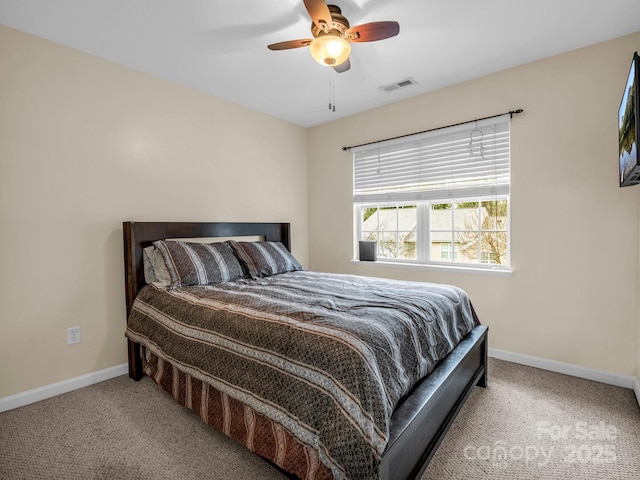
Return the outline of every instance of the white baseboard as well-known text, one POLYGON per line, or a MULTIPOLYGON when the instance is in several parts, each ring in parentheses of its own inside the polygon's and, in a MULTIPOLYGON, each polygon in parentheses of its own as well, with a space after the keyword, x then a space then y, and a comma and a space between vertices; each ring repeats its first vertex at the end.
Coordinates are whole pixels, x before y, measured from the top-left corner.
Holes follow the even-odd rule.
POLYGON ((128 366, 126 363, 73 378, 27 391, 0 399, 0 412, 7 411, 34 403, 49 398, 97 383, 128 373, 128 366))
MULTIPOLYGON (((490 357, 511 362, 590 380, 631 389, 635 392, 636 398, 640 406, 640 379, 630 376, 548 359, 496 349, 489 348, 488 353, 490 357)), ((119 365, 34 389, 11 396, 0 398, 0 413, 17 408, 81 388, 126 374, 129 366, 125 363, 119 365)))
POLYGON ((608 371, 600 370, 568 363, 517 353, 496 349, 489 348, 488 355, 494 358, 546 370, 603 383, 636 390, 635 391, 640 403, 640 385, 635 377, 628 375, 620 374, 608 371))

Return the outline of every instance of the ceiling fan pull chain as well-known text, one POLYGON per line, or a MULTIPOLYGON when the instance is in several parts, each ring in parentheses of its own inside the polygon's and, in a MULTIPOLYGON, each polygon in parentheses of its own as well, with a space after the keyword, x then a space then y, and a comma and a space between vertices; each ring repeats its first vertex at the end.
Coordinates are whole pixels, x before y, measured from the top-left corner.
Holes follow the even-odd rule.
POLYGON ((328 104, 329 106, 329 110, 332 110, 332 79, 331 72, 329 72, 329 100, 328 104))
POLYGON ((329 80, 329 110, 335 112, 336 108, 335 107, 335 77, 334 75, 335 73, 332 68, 329 73, 330 77, 329 80))
POLYGON ((332 68, 329 72, 330 77, 329 78, 329 110, 335 112, 335 80, 334 73, 335 73, 332 68))
POLYGON ((333 106, 332 110, 334 113, 336 109, 335 94, 335 71, 333 70, 331 71, 332 89, 332 100, 333 106))

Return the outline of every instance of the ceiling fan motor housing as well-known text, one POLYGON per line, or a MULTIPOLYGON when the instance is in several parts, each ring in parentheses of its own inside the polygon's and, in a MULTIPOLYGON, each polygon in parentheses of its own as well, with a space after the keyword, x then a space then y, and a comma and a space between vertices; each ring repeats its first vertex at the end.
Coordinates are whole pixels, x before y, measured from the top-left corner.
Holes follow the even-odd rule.
POLYGON ((314 38, 327 34, 336 35, 344 38, 345 31, 350 28, 349 21, 341 13, 341 9, 334 5, 328 5, 329 10, 332 18, 332 23, 330 27, 327 31, 312 22, 311 27, 311 32, 314 38))

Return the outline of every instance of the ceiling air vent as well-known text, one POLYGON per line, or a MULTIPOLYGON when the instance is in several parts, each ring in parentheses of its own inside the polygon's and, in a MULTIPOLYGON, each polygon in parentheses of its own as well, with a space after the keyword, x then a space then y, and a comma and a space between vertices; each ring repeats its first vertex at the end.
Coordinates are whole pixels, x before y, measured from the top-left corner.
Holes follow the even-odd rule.
POLYGON ((409 77, 400 81, 390 84, 379 87, 382 90, 389 92, 405 87, 416 84, 417 82, 413 79, 409 77))

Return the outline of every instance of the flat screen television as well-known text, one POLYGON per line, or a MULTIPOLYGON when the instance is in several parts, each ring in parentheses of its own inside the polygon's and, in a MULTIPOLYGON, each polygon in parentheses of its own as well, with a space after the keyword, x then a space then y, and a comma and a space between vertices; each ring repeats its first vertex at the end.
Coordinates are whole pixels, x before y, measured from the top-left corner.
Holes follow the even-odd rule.
POLYGON ((620 184, 621 187, 640 184, 640 169, 638 153, 638 137, 640 137, 640 99, 638 95, 638 91, 640 80, 640 60, 637 52, 635 52, 633 58, 619 110, 618 118, 619 122, 619 162, 620 184))

